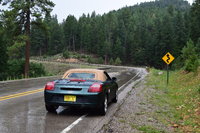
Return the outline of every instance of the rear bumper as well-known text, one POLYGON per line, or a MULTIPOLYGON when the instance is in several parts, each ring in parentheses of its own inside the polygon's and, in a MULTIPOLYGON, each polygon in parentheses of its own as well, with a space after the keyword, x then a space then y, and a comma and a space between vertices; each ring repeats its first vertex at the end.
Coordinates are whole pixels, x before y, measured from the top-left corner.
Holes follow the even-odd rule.
POLYGON ((76 102, 68 102, 64 101, 64 96, 66 95, 70 95, 68 94, 58 94, 46 92, 44 94, 45 99, 45 103, 49 105, 66 106, 70 106, 74 107, 72 106, 79 107, 89 107, 93 108, 100 107, 102 102, 103 102, 104 98, 104 97, 103 93, 86 94, 82 95, 79 95, 75 94, 77 95, 69 94, 75 96, 76 96, 76 102))

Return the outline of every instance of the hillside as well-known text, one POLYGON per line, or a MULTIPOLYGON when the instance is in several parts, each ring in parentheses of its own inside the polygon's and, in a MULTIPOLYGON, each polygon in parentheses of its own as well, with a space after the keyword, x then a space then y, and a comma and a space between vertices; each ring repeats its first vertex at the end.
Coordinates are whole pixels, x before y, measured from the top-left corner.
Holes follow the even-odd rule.
POLYGON ((170 81, 168 87, 166 87, 166 71, 163 71, 154 69, 150 69, 150 72, 146 79, 135 86, 132 89, 128 94, 122 105, 118 109, 114 116, 98 133, 124 132, 131 132, 158 133, 200 133, 200 117, 199 119, 200 111, 200 86, 199 82, 200 78, 200 68, 197 74, 191 73, 187 73, 184 71, 170 71, 170 81))
POLYGON ((122 8, 116 11, 112 11, 103 15, 98 15, 94 12, 90 15, 83 14, 78 20, 73 16, 68 16, 64 22, 58 25, 56 16, 45 18, 45 22, 49 27, 49 36, 47 36, 40 30, 36 27, 32 27, 32 34, 31 39, 33 44, 31 49, 32 55, 46 54, 51 55, 57 54, 63 52, 63 50, 76 51, 80 51, 85 53, 94 54, 108 61, 117 59, 119 57, 123 64, 142 65, 155 66, 153 67, 162 68, 163 64, 160 59, 168 50, 176 57, 180 56, 181 50, 185 45, 189 38, 189 23, 188 14, 190 7, 189 3, 187 1, 179 0, 158 0, 160 1, 142 3, 137 5, 122 8), (49 42, 45 40, 49 38, 49 42))
POLYGON ((182 11, 189 9, 190 7, 188 2, 187 1, 179 0, 157 0, 153 2, 148 2, 142 3, 138 6, 141 7, 156 8, 165 8, 169 6, 173 6, 176 10, 181 10, 179 11, 184 10, 182 11))
POLYGON ((167 124, 174 128, 175 131, 180 132, 196 132, 194 133, 200 132, 200 117, 199 119, 200 111, 200 82, 199 84, 200 78, 200 67, 197 73, 188 73, 184 71, 180 71, 170 72, 170 80, 169 85, 170 86, 166 87, 166 72, 163 72, 163 74, 159 74, 161 71, 153 69, 151 71, 148 80, 148 86, 153 88, 157 90, 158 92, 152 97, 151 102, 161 107, 161 108, 166 107, 168 107, 168 109, 164 111, 162 111, 157 114, 157 118, 167 124))
POLYGON ((30 20, 30 32, 25 32, 24 21, 23 15, 19 15, 23 7, 17 0, 15 4, 20 8, 12 7, 10 7, 8 11, 1 12, 0 15, 1 22, 0 23, 1 57, 2 57, 0 69, 2 71, 0 77, 5 79, 11 75, 17 75, 21 77, 28 74, 29 56, 40 56, 47 57, 70 52, 79 53, 87 55, 94 55, 84 60, 93 63, 98 63, 115 64, 139 66, 147 66, 161 69, 165 68, 165 65, 161 58, 169 51, 176 59, 173 64, 173 69, 178 69, 183 67, 187 58, 183 59, 183 48, 186 47, 187 42, 191 44, 194 48, 195 58, 200 57, 200 41, 199 37, 200 33, 199 13, 200 5, 198 0, 191 7, 188 2, 183 0, 157 0, 153 2, 147 2, 127 7, 122 7, 121 9, 100 15, 96 14, 95 11, 91 14, 83 15, 77 20, 73 15, 69 15, 62 23, 58 23, 57 16, 46 15, 43 13, 36 15, 34 19, 30 20), (9 66, 14 66, 21 61, 20 70, 11 70, 18 67, 9 68, 9 66), (30 40, 30 49, 27 50, 25 46, 30 40), (26 61, 23 60, 26 56, 26 61), (25 62, 25 67, 22 66, 25 62))

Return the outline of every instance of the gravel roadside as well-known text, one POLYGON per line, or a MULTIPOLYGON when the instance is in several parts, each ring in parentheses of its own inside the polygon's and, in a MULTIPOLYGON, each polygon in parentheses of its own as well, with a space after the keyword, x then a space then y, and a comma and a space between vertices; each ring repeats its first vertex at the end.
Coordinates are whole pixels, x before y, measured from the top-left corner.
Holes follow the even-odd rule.
POLYGON ((168 111, 168 109, 167 105, 159 106, 155 104, 151 100, 156 93, 162 93, 154 89, 150 88, 145 85, 146 81, 146 78, 142 81, 131 90, 127 95, 127 97, 118 109, 111 120, 105 125, 103 127, 98 133, 150 133, 169 133, 173 132, 173 129, 168 125, 163 124, 159 119, 159 116, 162 111, 162 113, 168 111))

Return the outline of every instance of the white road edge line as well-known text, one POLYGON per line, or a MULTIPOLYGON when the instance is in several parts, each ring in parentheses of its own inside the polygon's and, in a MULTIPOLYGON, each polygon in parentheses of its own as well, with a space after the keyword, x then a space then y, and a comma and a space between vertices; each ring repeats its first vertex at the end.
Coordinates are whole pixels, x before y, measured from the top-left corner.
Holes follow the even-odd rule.
POLYGON ((69 131, 76 125, 81 121, 83 120, 83 118, 87 116, 87 115, 88 114, 84 115, 79 118, 70 125, 64 129, 61 133, 67 133, 69 131))
MULTIPOLYGON (((88 115, 89 114, 84 115, 79 118, 67 127, 60 133, 67 133, 68 132, 76 125, 81 121, 84 120, 82 119, 88 115)), ((140 72, 139 72, 132 78, 123 85, 119 88, 119 90, 126 85, 126 83, 127 83, 133 79, 137 76, 138 76, 141 71, 140 69, 140 72)))

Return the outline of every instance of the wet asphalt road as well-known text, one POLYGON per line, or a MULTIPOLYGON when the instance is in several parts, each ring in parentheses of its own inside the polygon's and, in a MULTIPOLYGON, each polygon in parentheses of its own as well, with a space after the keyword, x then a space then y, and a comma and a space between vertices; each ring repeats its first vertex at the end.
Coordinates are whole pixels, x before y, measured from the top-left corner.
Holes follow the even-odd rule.
MULTIPOLYGON (((95 110, 67 108, 68 107, 59 107, 56 114, 48 113, 45 109, 43 94, 43 92, 39 92, 32 94, 28 95, 0 101, 0 133, 59 133, 83 115, 88 114, 85 118, 70 130, 69 132, 74 133, 94 133, 98 131, 103 125, 107 123, 117 109, 119 105, 126 96, 128 89, 126 90, 128 84, 124 85, 128 81, 131 79, 133 80, 129 82, 133 82, 137 79, 141 79, 141 73, 140 75, 142 69, 125 68, 121 69, 112 69, 109 74, 116 76, 118 80, 119 87, 122 86, 119 95, 119 102, 116 104, 110 104, 106 116, 99 116, 95 110)), ((0 97, 5 96, 12 94, 34 90, 43 88, 44 86, 39 85, 35 84, 36 87, 24 88, 12 89, 6 88, 8 89, 1 89, 4 91, 0 91, 0 97)), ((129 90, 133 86, 128 86, 129 90)))

